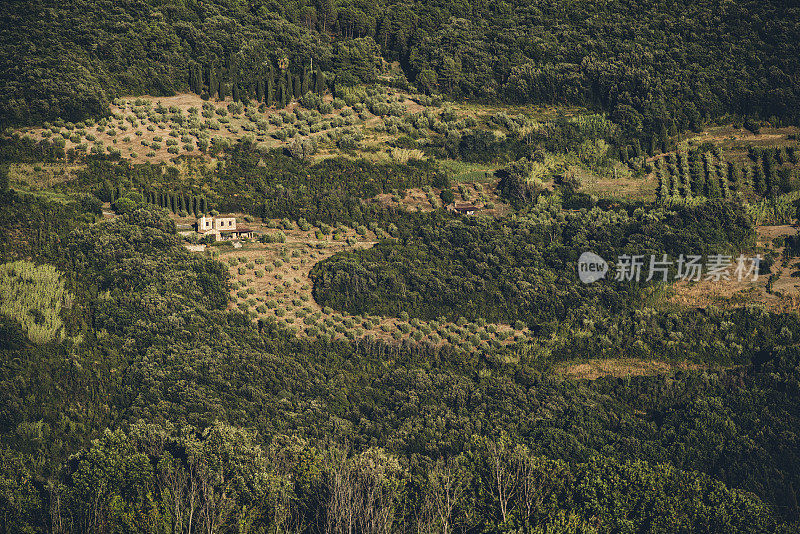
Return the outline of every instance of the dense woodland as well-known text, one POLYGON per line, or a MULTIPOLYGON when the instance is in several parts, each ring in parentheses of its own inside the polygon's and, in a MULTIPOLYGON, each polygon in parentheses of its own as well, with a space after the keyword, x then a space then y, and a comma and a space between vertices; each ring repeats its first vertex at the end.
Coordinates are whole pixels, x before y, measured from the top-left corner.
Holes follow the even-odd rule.
POLYGON ((62 186, 66 192, 87 192, 104 201, 111 202, 128 193, 136 192, 153 203, 177 213, 183 212, 202 213, 214 209, 221 212, 245 212, 258 217, 304 219, 312 221, 366 224, 371 221, 392 216, 363 201, 381 193, 433 185, 447 186, 448 177, 429 161, 413 160, 407 164, 381 163, 341 158, 333 158, 314 163, 299 160, 276 150, 260 151, 243 141, 232 148, 220 170, 200 166, 194 179, 187 179, 171 169, 160 165, 117 163, 102 160, 92 161, 76 180, 62 186))
POLYGON ((791 2, 746 0, 565 2, 362 1, 10 0, 0 6, 0 128, 47 125, 40 139, 2 131, 0 146, 0 532, 185 533, 529 533, 796 532, 800 527, 800 317, 753 305, 687 308, 668 300, 675 287, 660 281, 580 283, 574 266, 581 252, 592 251, 613 262, 619 254, 765 254, 759 275, 774 280, 776 265, 787 267, 800 256, 800 237, 781 237, 782 253, 759 248, 755 226, 765 222, 791 224, 800 213, 797 134, 786 134, 786 143, 722 150, 711 142, 688 144, 680 135, 716 122, 742 126, 755 135, 761 127, 798 126, 800 103, 800 9, 791 2), (345 224, 378 244, 336 253, 310 268, 309 294, 334 313, 455 324, 437 340, 301 335, 273 317, 259 318, 235 303, 229 267, 214 256, 188 252, 175 220, 233 211, 247 222, 320 229, 317 240, 334 240, 345 224), (137 123, 169 130, 174 155, 185 125, 192 153, 163 164, 137 163, 113 150, 75 150, 120 96, 167 96, 187 92, 204 99, 188 116, 149 101, 131 104, 137 123), (686 365, 651 376, 578 380, 565 377, 560 366, 592 359, 654 361, 686 365), (247 135, 235 142, 210 136, 207 125, 232 111, 283 142, 300 121, 309 131, 282 148, 265 149, 247 135), (492 216, 464 217, 442 209, 463 196, 468 174, 477 174, 504 209, 492 216), (655 182, 650 201, 587 194, 576 174, 655 182), (391 148, 415 155, 401 160, 370 158, 353 132, 364 126, 367 117, 391 148), (327 157, 315 158, 309 120, 328 116, 327 157), (44 188, 10 180, 23 170, 42 175, 58 167, 65 177, 44 188), (403 209, 399 201, 412 189, 423 191, 432 210, 403 209), (563 106, 551 114, 506 114, 507 104, 563 106), (459 116, 450 105, 495 104, 490 113, 459 116), (491 338, 499 324, 527 336, 491 338), (296 111, 261 115, 296 100, 296 111), (416 112, 406 113, 401 101, 413 93, 416 112), (391 96, 375 89, 386 85, 405 92, 391 96))
POLYGON ((30 123, 60 116, 72 121, 103 113, 109 100, 121 94, 167 95, 188 89, 243 98, 280 99, 303 95, 303 90, 377 81, 383 73, 382 61, 399 61, 404 79, 427 91, 487 101, 580 104, 607 110, 631 137, 665 136, 729 114, 792 123, 798 119, 798 8, 790 3, 710 0, 699 2, 616 1, 605 4, 549 2, 472 3, 466 2, 360 2, 323 0, 290 2, 162 2, 158 1, 90 2, 71 0, 64 2, 5 2, 0 38, 5 52, 0 59, 0 115, 6 123, 30 123))
POLYGON ((397 240, 388 241, 366 250, 337 255, 314 266, 315 297, 319 302, 360 314, 398 315, 402 311, 421 318, 434 319, 440 316, 482 318, 491 322, 512 322, 519 319, 536 329, 590 317, 593 309, 602 308, 615 314, 641 305, 641 288, 630 282, 614 282, 612 273, 607 281, 585 288, 579 286, 576 269, 570 269, 582 252, 590 250, 614 262, 622 254, 658 254, 660 250, 674 258, 681 254, 734 251, 753 242, 744 214, 725 204, 708 204, 699 209, 634 211, 596 209, 564 214, 556 206, 543 204, 536 211, 511 221, 498 221, 483 219, 453 220, 436 219, 413 228, 410 235, 399 234, 397 240))
MULTIPOLYGON (((642 310, 611 314, 613 303, 595 313, 599 344, 589 323, 563 330, 542 345, 468 354, 443 347, 297 340, 269 323, 255 324, 237 312, 225 311, 227 274, 218 262, 185 252, 163 210, 144 204, 114 221, 96 222, 79 202, 57 209, 44 200, 7 193, 3 210, 6 232, 47 236, 38 241, 6 240, 3 261, 32 256, 59 268, 74 299, 64 315, 63 335, 43 344, 32 343, 14 320, 3 322, 4 366, 2 432, 5 473, 0 497, 7 531, 59 528, 74 531, 158 531, 178 525, 231 530, 239 523, 251 528, 375 532, 389 531, 551 529, 660 531, 659 525, 682 525, 691 530, 770 531, 797 517, 796 437, 782 430, 798 423, 796 318, 747 309, 735 313, 679 314, 642 310), (747 365, 727 371, 697 371, 622 381, 569 382, 551 375, 547 367, 558 359, 666 350, 707 363, 724 357, 747 365)), ((712 230, 686 213, 672 215, 670 228, 693 232, 710 243, 728 246, 749 238, 734 212, 727 227, 712 230)), ((620 236, 604 236, 611 247, 644 221, 620 213, 620 236)), ((442 232, 492 231, 469 222, 441 223, 442 232)), ((533 237, 550 223, 527 221, 533 237)), ((401 242, 414 243, 411 229, 401 242)))

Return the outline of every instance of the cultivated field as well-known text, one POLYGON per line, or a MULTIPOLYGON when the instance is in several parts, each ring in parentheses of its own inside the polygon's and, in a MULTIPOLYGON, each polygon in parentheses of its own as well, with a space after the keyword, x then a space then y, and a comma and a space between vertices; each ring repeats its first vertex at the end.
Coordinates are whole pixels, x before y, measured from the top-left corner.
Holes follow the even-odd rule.
MULTIPOLYGON (((359 339, 367 337, 393 342, 428 343, 434 345, 449 343, 464 350, 471 351, 504 345, 524 340, 528 333, 526 328, 516 330, 509 325, 478 322, 423 321, 406 317, 351 316, 319 305, 312 297, 312 283, 309 274, 315 264, 338 252, 373 246, 377 242, 375 233, 368 231, 361 235, 353 228, 342 227, 327 230, 316 227, 303 230, 295 226, 278 230, 264 225, 247 224, 281 240, 271 243, 246 243, 239 249, 226 246, 211 246, 208 250, 229 267, 231 286, 231 307, 237 307, 255 319, 270 320, 299 336, 322 337, 329 339, 359 339)), ((275 226, 282 221, 273 221, 269 226, 275 226)))

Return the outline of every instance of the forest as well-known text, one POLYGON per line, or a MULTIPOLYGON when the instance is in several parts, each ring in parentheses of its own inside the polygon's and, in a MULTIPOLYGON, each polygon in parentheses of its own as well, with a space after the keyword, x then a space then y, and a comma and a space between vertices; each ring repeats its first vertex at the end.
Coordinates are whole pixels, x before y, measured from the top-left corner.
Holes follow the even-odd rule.
POLYGON ((779 0, 465 2, 461 0, 225 0, 10 0, 0 4, 0 450, 0 533, 519 534, 717 532, 785 533, 800 531, 800 285, 800 6, 779 0), (615 259, 661 257, 754 258, 752 278, 678 280, 675 264, 659 279, 615 277, 615 259), (586 251, 600 256, 611 270, 595 283, 582 282, 577 264, 586 251), (232 221, 245 236, 201 231, 198 218, 232 221))
POLYGON ((422 90, 478 100, 584 105, 607 111, 629 136, 649 140, 654 134, 660 138, 726 115, 790 123, 798 118, 798 6, 783 2, 682 1, 671 6, 654 0, 632 2, 621 0, 600 4, 550 2, 493 4, 457 2, 364 2, 322 0, 290 2, 163 2, 154 0, 38 2, 30 6, 17 0, 3 3, 5 24, 0 37, 5 52, 0 60, 0 115, 6 124, 39 122, 60 116, 73 121, 104 113, 105 105, 119 95, 169 95, 191 86, 195 91, 240 97, 283 98, 308 86, 380 82, 381 61, 399 61, 405 79, 422 90))
MULTIPOLYGON (((4 204, 8 231, 53 225, 57 248, 39 247, 39 258, 55 266, 75 300, 63 315, 63 336, 44 344, 32 342, 18 323, 4 323, 3 454, 7 469, 1 497, 8 531, 34 531, 56 527, 69 531, 153 531, 193 527, 227 531, 245 522, 250 530, 288 529, 332 531, 565 529, 659 531, 659 524, 698 530, 773 531, 797 517, 796 436, 781 430, 797 423, 797 318, 757 311, 659 316, 655 311, 612 314, 612 306, 597 315, 598 331, 617 331, 620 340, 652 343, 654 352, 665 346, 710 363, 723 349, 744 368, 581 383, 557 379, 547 370, 554 360, 521 350, 465 355, 445 347, 297 340, 272 323, 252 323, 239 312, 225 311, 227 277, 219 262, 191 254, 180 246, 173 222, 159 208, 145 204, 118 219, 98 222, 78 204, 41 218, 43 201, 11 193, 4 204)), ((691 216, 674 214, 668 228, 703 236, 710 245, 730 246, 750 236, 735 213, 729 213, 730 227, 719 229, 685 223, 691 216)), ((575 357, 588 349, 589 336, 577 329, 578 316, 550 349, 555 359, 575 357)), ((29 243, 10 241, 3 261, 24 255, 29 243)), ((609 338, 605 356, 630 350, 609 338)), ((644 223, 620 215, 621 228, 644 223)), ((611 248, 626 235, 604 236, 611 248)))
POLYGON ((699 209, 680 209, 674 212, 633 210, 633 214, 597 209, 566 215, 562 221, 554 220, 552 207, 532 212, 528 217, 500 223, 479 219, 464 221, 431 220, 428 224, 415 226, 411 235, 400 234, 396 240, 384 242, 367 250, 338 255, 316 265, 312 273, 316 301, 356 313, 370 312, 381 315, 396 315, 403 311, 418 317, 430 319, 450 315, 504 322, 522 320, 535 329, 548 324, 564 324, 591 314, 591 309, 602 308, 614 315, 641 304, 642 288, 612 279, 576 293, 577 272, 568 268, 584 250, 592 250, 604 257, 614 258, 627 253, 655 254, 662 251, 674 257, 694 251, 708 254, 712 251, 739 250, 754 238, 743 214, 734 212, 728 204, 708 204, 699 209))

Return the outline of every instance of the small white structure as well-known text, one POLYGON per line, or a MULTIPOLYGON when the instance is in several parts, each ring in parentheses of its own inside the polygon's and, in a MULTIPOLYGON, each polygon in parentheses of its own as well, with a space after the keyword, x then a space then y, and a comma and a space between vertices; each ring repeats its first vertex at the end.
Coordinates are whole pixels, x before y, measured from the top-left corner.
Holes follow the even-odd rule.
POLYGON ((245 227, 237 227, 236 218, 231 216, 223 217, 210 217, 202 216, 197 220, 196 227, 197 232, 203 237, 209 235, 213 235, 216 241, 231 239, 239 239, 252 237, 252 229, 245 227))

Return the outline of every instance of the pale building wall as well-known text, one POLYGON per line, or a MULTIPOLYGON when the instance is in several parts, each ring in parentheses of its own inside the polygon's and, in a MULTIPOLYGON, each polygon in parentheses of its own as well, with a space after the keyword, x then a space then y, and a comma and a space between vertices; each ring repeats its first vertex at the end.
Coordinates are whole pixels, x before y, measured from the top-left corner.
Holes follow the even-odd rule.
POLYGON ((236 229, 236 217, 220 217, 213 220, 215 230, 230 231, 236 229))

